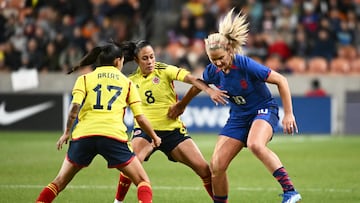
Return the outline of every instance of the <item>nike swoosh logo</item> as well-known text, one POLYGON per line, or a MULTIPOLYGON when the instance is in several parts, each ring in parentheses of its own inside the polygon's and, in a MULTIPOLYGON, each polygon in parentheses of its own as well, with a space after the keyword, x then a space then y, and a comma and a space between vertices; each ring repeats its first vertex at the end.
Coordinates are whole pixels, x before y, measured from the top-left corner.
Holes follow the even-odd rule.
POLYGON ((53 101, 48 101, 50 102, 46 102, 32 106, 24 108, 9 112, 5 110, 5 102, 2 102, 0 105, 0 125, 10 125, 24 119, 36 114, 40 112, 50 108, 55 105, 53 101))

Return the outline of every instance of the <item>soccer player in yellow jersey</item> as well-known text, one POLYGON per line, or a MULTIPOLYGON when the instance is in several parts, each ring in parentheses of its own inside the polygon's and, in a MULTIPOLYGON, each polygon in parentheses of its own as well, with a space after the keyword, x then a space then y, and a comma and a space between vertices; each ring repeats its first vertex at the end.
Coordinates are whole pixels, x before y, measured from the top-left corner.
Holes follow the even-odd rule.
POLYGON ((120 47, 114 44, 110 44, 102 47, 96 47, 83 58, 80 64, 88 63, 92 63, 98 60, 100 65, 92 72, 78 77, 74 86, 72 93, 73 97, 65 131, 57 143, 57 148, 61 149, 63 144, 71 137, 70 145, 60 171, 54 180, 41 191, 36 201, 38 203, 47 203, 52 202, 55 198, 67 185, 78 172, 84 167, 88 166, 96 155, 99 154, 107 160, 109 168, 116 168, 131 178, 137 187, 137 194, 139 202, 146 203, 152 203, 152 191, 149 179, 139 160, 132 151, 128 141, 128 137, 126 133, 126 127, 123 121, 126 106, 130 106, 136 120, 140 127, 150 135, 150 142, 155 146, 159 146, 161 141, 152 128, 142 111, 140 98, 137 90, 134 84, 125 76, 121 72, 124 60, 123 53, 120 47), (78 116, 78 122, 71 133, 74 122, 78 116))
MULTIPOLYGON (((124 50, 124 55, 128 60, 134 59, 139 66, 135 73, 129 76, 138 89, 141 99, 145 116, 148 118, 156 133, 162 140, 162 144, 158 147, 154 147, 151 143, 151 138, 148 133, 140 129, 139 123, 135 122, 133 133, 132 145, 135 153, 141 161, 147 160, 155 150, 159 150, 166 154, 169 160, 182 163, 191 168, 202 180, 205 188, 212 199, 211 175, 209 165, 196 145, 188 134, 185 126, 178 116, 176 119, 169 119, 167 115, 170 107, 177 102, 177 96, 173 86, 175 80, 192 84, 208 93, 215 103, 226 103, 224 97, 227 97, 223 91, 219 91, 212 89, 192 75, 187 70, 170 65, 155 61, 154 51, 151 45, 145 41, 141 41, 137 43, 128 42, 127 46, 124 50)), ((123 173, 121 173, 116 196, 114 203, 122 202, 131 184, 131 180, 123 173)))

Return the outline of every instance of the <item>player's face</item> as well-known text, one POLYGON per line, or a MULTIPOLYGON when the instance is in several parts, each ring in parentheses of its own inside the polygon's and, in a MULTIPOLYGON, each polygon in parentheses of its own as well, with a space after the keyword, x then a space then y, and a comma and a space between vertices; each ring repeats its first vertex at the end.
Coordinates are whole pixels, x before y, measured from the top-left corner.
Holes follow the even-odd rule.
POLYGON ((150 46, 146 46, 142 48, 137 55, 137 57, 136 61, 140 67, 142 74, 147 75, 153 72, 154 71, 155 61, 155 57, 153 48, 150 46))
POLYGON ((218 48, 218 49, 209 50, 207 54, 211 62, 220 69, 221 69, 224 71, 228 69, 230 69, 232 62, 232 58, 230 53, 226 50, 222 48, 218 48))

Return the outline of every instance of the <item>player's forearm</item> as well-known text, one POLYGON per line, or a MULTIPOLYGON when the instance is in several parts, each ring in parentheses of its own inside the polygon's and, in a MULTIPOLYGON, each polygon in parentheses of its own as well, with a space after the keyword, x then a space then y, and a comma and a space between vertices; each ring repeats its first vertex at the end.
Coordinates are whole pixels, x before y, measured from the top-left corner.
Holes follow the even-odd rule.
POLYGON ((200 79, 196 79, 192 80, 193 87, 194 86, 199 89, 199 93, 201 91, 203 91, 210 95, 210 90, 211 92, 212 88, 202 80, 200 79))
POLYGON ((278 86, 279 93, 282 101, 284 112, 286 114, 292 114, 293 112, 292 106, 291 95, 287 80, 284 78, 278 86))
POLYGON ((145 131, 145 133, 151 137, 153 139, 155 139, 157 135, 156 134, 153 129, 150 123, 147 118, 143 115, 137 115, 139 116, 135 116, 135 118, 141 129, 145 131))
POLYGON ((195 96, 199 94, 201 91, 200 89, 194 86, 192 86, 188 91, 178 103, 178 104, 180 107, 184 107, 185 108, 195 96))
POLYGON ((64 133, 69 133, 71 130, 77 117, 78 113, 80 109, 80 105, 75 103, 72 103, 70 107, 70 109, 66 125, 64 133))

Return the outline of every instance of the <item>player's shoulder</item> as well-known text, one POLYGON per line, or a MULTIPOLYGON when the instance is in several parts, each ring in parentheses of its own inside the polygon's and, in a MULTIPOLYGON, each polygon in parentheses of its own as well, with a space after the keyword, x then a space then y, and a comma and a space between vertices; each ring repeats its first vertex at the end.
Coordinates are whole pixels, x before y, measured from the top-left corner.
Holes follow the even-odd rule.
POLYGON ((94 76, 92 75, 95 75, 94 71, 92 71, 90 72, 81 74, 77 76, 77 81, 85 80, 83 81, 87 80, 85 81, 90 80, 88 79, 94 76))
POLYGON ((155 62, 155 70, 165 70, 174 68, 178 68, 176 66, 167 64, 162 62, 155 62))
POLYGON ((213 65, 215 64, 209 63, 205 68, 204 73, 209 74, 213 74, 218 72, 219 70, 220 69, 216 67, 218 66, 213 65))
POLYGON ((159 77, 169 77, 171 75, 177 74, 181 69, 173 65, 171 65, 161 62, 157 62, 156 61, 155 66, 154 74, 158 76, 159 77))
POLYGON ((127 81, 131 81, 130 78, 125 75, 121 72, 120 71, 119 76, 121 79, 122 80, 127 81))
POLYGON ((128 78, 131 80, 142 75, 141 72, 140 68, 138 67, 136 70, 128 75, 128 78))
POLYGON ((234 65, 238 67, 245 67, 252 66, 256 65, 255 61, 250 57, 245 55, 237 54, 236 53, 234 60, 234 65))

